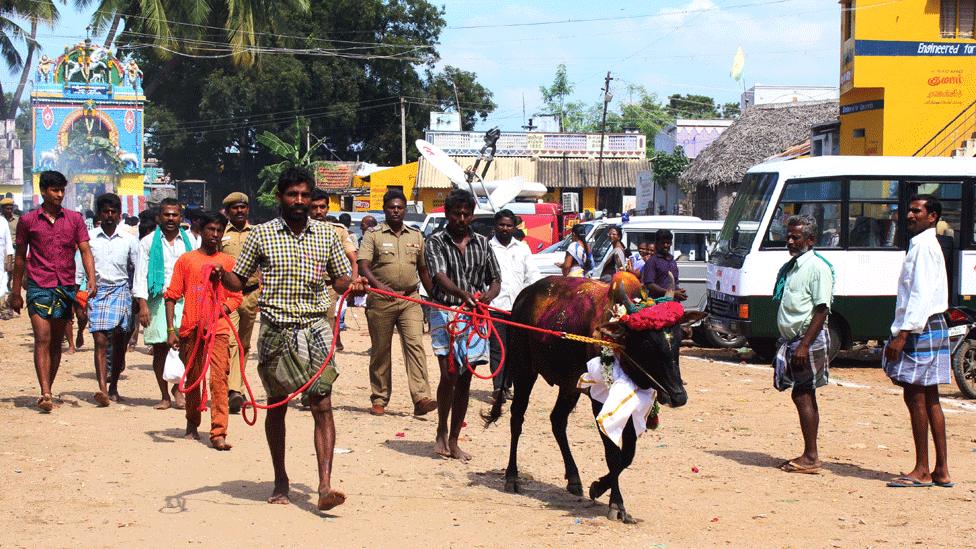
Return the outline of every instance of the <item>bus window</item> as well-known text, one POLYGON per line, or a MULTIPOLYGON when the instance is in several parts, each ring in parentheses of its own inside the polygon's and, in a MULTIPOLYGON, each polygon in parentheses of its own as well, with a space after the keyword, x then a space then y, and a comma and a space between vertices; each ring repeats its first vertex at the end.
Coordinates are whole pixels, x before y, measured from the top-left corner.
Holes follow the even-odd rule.
POLYGON ((898 232, 898 210, 897 206, 898 192, 898 181, 886 179, 871 180, 865 179, 854 179, 849 182, 850 196, 848 225, 849 237, 849 248, 895 248, 900 241, 898 232))
POLYGON ((680 257, 680 261, 693 261, 704 262, 706 259, 706 251, 705 234, 701 233, 674 233, 674 239, 672 247, 672 252, 675 257, 680 257))
POLYGON ((805 180, 787 182, 763 243, 763 248, 785 248, 788 229, 786 223, 790 216, 803 214, 812 216, 817 222, 819 235, 815 246, 819 248, 836 248, 841 246, 841 182, 837 180, 805 180))
POLYGON ((917 182, 908 181, 908 196, 919 194, 929 194, 935 196, 942 205, 942 215, 936 229, 938 235, 951 238, 956 249, 961 246, 962 188, 962 182, 957 181, 949 182, 941 182, 931 181, 917 182))

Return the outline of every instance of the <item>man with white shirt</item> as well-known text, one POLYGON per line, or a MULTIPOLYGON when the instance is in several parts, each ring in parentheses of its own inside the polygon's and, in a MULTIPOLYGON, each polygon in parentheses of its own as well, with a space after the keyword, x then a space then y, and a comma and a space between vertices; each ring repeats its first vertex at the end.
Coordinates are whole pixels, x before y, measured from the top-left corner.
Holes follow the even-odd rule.
POLYGON ((93 336, 95 346, 94 361, 99 390, 94 397, 99 406, 107 406, 110 400, 119 400, 117 383, 123 367, 132 310, 132 299, 129 275, 130 267, 135 268, 138 261, 138 240, 124 230, 118 230, 121 212, 121 201, 118 195, 107 192, 96 199, 96 212, 99 222, 98 226, 89 231, 90 245, 94 259, 96 279, 99 292, 87 302, 89 329, 93 336), (111 356, 111 365, 107 365, 107 350, 111 344, 112 351, 111 356))
POLYGON ((912 471, 889 482, 888 487, 953 487, 948 471, 945 420, 939 399, 938 384, 950 384, 950 360, 949 341, 944 314, 948 307, 948 282, 943 254, 936 235, 936 226, 941 217, 942 207, 938 200, 929 194, 911 197, 906 217, 908 233, 912 236, 899 278, 895 317, 891 330, 892 336, 884 349, 883 368, 895 384, 903 388, 905 402, 909 411, 916 455, 915 465, 912 471), (935 466, 930 473, 928 458, 928 431, 931 427, 936 456, 935 466))
MULTIPOLYGON (((182 410, 184 399, 174 383, 171 393, 162 377, 166 356, 169 350, 165 306, 163 295, 169 284, 176 261, 181 255, 195 249, 190 236, 180 225, 182 218, 181 206, 176 199, 166 198, 159 205, 156 230, 141 239, 139 246, 139 256, 133 280, 133 296, 139 300, 138 322, 144 327, 144 342, 153 348, 153 367, 161 394, 161 401, 154 407, 158 410, 164 410, 174 406, 169 394, 172 394, 177 408, 182 410)), ((174 330, 178 330, 182 312, 183 301, 176 302, 174 330)))
POLYGON ((0 320, 7 320, 8 316, 6 301, 6 295, 8 292, 8 286, 9 272, 13 270, 13 261, 14 255, 13 236, 10 231, 9 225, 0 219, 0 254, 3 258, 3 266, 0 270, 0 320))
MULTIPOLYGON (((531 258, 531 251, 527 244, 514 238, 517 221, 515 214, 506 208, 496 213, 494 236, 488 243, 500 267, 501 279, 500 294, 489 304, 494 308, 510 311, 518 294, 526 287, 540 279, 541 275, 531 258)), ((490 340, 490 364, 492 373, 496 372, 499 367, 501 348, 497 339, 493 337, 490 340)), ((505 399, 504 391, 510 389, 511 379, 507 387, 503 387, 503 373, 493 377, 493 400, 505 399)), ((507 326, 501 323, 494 324, 500 338, 507 348, 507 326)), ((508 320, 508 315, 492 311, 491 316, 508 320)))

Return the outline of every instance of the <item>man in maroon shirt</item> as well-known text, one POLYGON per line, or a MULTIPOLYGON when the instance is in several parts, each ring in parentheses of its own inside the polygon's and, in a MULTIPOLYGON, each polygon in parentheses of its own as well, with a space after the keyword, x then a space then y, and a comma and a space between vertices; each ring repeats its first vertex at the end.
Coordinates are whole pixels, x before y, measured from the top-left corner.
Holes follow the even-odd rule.
POLYGON ((41 391, 38 407, 46 413, 54 408, 51 389, 59 367, 66 323, 70 319, 76 291, 75 280, 75 251, 79 249, 87 277, 89 299, 97 293, 94 262, 88 241, 90 236, 80 213, 61 208, 67 182, 63 174, 55 171, 45 171, 40 174, 39 185, 43 202, 41 207, 22 216, 17 228, 15 262, 10 305, 18 314, 25 304, 21 293, 26 268, 27 306, 34 336, 34 363, 41 391))

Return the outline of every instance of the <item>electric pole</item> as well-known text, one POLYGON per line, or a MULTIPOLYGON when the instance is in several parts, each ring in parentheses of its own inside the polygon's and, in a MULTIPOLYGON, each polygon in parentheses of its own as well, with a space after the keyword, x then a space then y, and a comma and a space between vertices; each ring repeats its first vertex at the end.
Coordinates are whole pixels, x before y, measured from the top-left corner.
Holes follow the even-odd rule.
POLYGON ((403 97, 400 97, 401 132, 401 165, 406 164, 406 153, 407 149, 406 140, 405 109, 405 101, 403 97))
POLYGON ((605 78, 603 103, 603 108, 601 124, 601 133, 600 150, 598 160, 597 198, 597 209, 600 209, 599 197, 602 184, 603 168, 602 170, 603 161, 604 145, 606 129, 606 119, 609 102, 612 100, 612 94, 610 91, 610 83, 613 79, 609 70, 605 78))

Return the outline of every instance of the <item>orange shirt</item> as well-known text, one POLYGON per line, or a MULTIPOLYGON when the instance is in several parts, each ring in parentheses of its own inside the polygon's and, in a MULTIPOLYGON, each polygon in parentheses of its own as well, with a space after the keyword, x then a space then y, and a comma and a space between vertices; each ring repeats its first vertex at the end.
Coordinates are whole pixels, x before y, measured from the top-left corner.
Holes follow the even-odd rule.
MULTIPOLYGON (((183 313, 179 333, 180 337, 186 337, 202 322, 209 322, 210 318, 203 319, 204 310, 211 310, 211 282, 203 277, 203 268, 207 265, 219 264, 228 272, 233 270, 235 263, 233 256, 220 252, 208 257, 202 250, 198 249, 180 256, 175 264, 170 284, 164 295, 166 299, 175 300, 184 299, 183 313)), ((231 311, 237 310, 243 300, 242 292, 229 292, 221 283, 217 285, 217 306, 224 305, 231 311)), ((216 334, 231 335, 231 327, 227 319, 223 318, 212 328, 216 334)))

